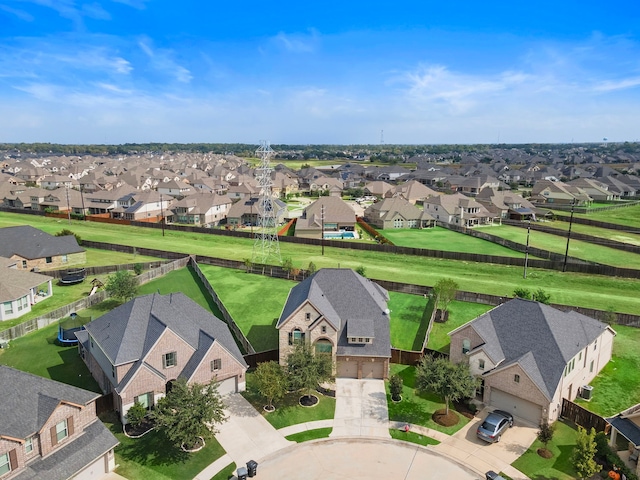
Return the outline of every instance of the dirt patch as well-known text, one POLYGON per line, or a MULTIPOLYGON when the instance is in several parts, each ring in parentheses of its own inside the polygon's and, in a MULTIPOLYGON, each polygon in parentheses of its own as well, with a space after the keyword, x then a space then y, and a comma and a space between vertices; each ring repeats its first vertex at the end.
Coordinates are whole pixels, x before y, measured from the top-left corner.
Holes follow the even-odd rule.
POLYGON ((317 396, 313 395, 305 395, 301 397, 300 396, 299 404, 305 407, 312 407, 318 404, 319 400, 317 396))
POLYGON ((553 453, 549 450, 545 448, 541 448, 537 449, 537 454, 542 457, 546 459, 549 459, 553 457, 553 453))
POLYGON ((459 417, 453 410, 449 410, 449 414, 446 414, 446 409, 442 409, 434 412, 432 416, 433 421, 440 425, 448 427, 456 425, 459 421, 459 417))
POLYGON ((475 411, 471 409, 468 405, 469 404, 458 402, 453 402, 453 405, 456 411, 460 414, 469 419, 473 419, 475 416, 475 411))

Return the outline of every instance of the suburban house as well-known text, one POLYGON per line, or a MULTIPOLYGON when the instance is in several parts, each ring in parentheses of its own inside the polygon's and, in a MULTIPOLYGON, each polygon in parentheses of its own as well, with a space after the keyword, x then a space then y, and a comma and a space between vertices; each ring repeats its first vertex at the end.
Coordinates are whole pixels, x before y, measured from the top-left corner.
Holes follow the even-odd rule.
POLYGON ((364 217, 367 222, 374 227, 382 229, 405 228, 423 228, 435 226, 435 219, 428 213, 418 208, 403 197, 394 197, 392 198, 386 198, 371 205, 364 211, 364 217))
POLYGON ((385 193, 385 197, 393 197, 400 196, 406 199, 412 204, 422 204, 424 199, 436 195, 441 195, 441 193, 437 192, 426 186, 416 180, 410 180, 410 181, 394 186, 385 193))
POLYGON ((618 439, 619 434, 628 441, 628 452, 630 461, 634 459, 636 463, 635 470, 635 474, 640 476, 640 464, 639 460, 640 452, 640 404, 636 404, 612 417, 606 419, 611 426, 610 446, 617 451, 618 439))
POLYGON ((442 195, 426 198, 423 204, 425 211, 438 221, 453 225, 468 227, 472 227, 480 225, 492 225, 494 220, 494 215, 486 209, 484 205, 472 198, 468 197, 461 193, 454 193, 456 194, 442 195))
POLYGON ((52 284, 53 278, 37 273, 17 269, 17 260, 11 260, 0 256, 0 322, 17 318, 31 311, 32 305, 45 298, 49 298, 52 294, 52 284))
POLYGON ((344 201, 340 197, 327 196, 323 196, 304 209, 301 216, 296 220, 295 233, 295 237, 316 238, 321 238, 323 232, 354 231, 356 220, 356 216, 354 210, 344 201))
POLYGON ((551 422, 560 416, 563 399, 574 400, 584 387, 588 385, 611 358, 615 331, 608 325, 574 311, 564 312, 539 302, 516 298, 504 303, 449 333, 451 341, 450 358, 452 362, 468 362, 472 373, 482 378, 482 385, 479 390, 483 403, 509 412, 537 426, 543 418, 551 422))
POLYGON ((335 366, 336 376, 346 378, 370 378, 387 379, 391 354, 389 312, 387 305, 389 298, 388 292, 377 284, 349 269, 324 268, 318 271, 291 289, 276 326, 279 331, 279 360, 282 365, 286 364, 287 356, 298 342, 308 342, 317 354, 323 353, 331 354, 335 366))
POLYGON ((394 186, 384 181, 375 181, 369 182, 364 186, 363 190, 366 195, 375 196, 380 198, 385 196, 386 194, 394 189, 394 186))
POLYGON ((156 222, 160 220, 164 212, 167 212, 173 201, 173 197, 169 196, 164 197, 155 191, 147 190, 146 191, 127 194, 117 199, 117 206, 110 211, 113 218, 138 221, 143 221, 156 222))
POLYGON ((210 227, 219 225, 222 220, 226 219, 228 211, 232 202, 226 195, 217 195, 213 193, 198 193, 183 198, 172 204, 171 209, 172 214, 169 220, 174 223, 176 223, 210 227))
POLYGON ((474 198, 485 207, 496 219, 527 220, 531 219, 534 220, 538 217, 542 218, 551 215, 551 211, 538 209, 530 202, 518 194, 503 190, 498 190, 491 188, 485 188, 474 198))
POLYGON ((79 352, 104 393, 113 393, 115 410, 119 412, 122 422, 126 424, 126 413, 136 400, 149 409, 166 394, 176 379, 183 378, 189 383, 205 384, 214 379, 219 382, 219 392, 223 394, 245 390, 245 374, 247 365, 226 324, 182 293, 173 293, 168 295, 152 294, 138 297, 116 308, 86 325, 84 330, 75 333, 79 341, 79 352))
POLYGON ((0 474, 3 480, 67 479, 72 478, 77 480, 98 479, 115 468, 114 448, 119 442, 96 416, 95 400, 101 395, 92 392, 16 370, 6 366, 0 366, 0 474))
POLYGON ((569 205, 574 204, 580 206, 589 205, 593 200, 586 192, 579 187, 558 181, 554 181, 543 179, 536 182, 533 187, 531 194, 531 201, 536 204, 546 204, 569 205))
POLYGON ((287 209, 286 203, 274 197, 265 201, 265 207, 261 206, 261 198, 255 196, 250 198, 240 199, 231 205, 227 213, 227 224, 234 226, 249 224, 254 226, 258 226, 260 213, 261 209, 269 212, 275 210, 275 220, 276 224, 281 224, 284 220, 287 209))
POLYGON ((29 225, 0 228, 0 256, 17 261, 17 268, 22 270, 63 268, 67 266, 86 263, 86 251, 79 246, 74 235, 54 236, 30 226, 29 225))

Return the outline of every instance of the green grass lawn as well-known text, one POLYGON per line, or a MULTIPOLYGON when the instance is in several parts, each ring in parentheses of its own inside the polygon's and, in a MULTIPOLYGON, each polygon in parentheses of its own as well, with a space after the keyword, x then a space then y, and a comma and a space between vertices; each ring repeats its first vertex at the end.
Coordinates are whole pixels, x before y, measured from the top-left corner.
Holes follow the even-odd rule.
POLYGON ((449 332, 485 313, 493 307, 489 305, 468 302, 452 301, 449 306, 449 317, 447 323, 440 323, 434 322, 430 335, 427 347, 433 350, 449 353, 450 340, 448 336, 449 332))
POLYGON ((237 467, 235 463, 232 463, 226 467, 219 472, 213 477, 209 480, 228 480, 234 478, 235 478, 234 473, 235 472, 237 467))
POLYGON ((449 427, 445 427, 438 424, 432 420, 432 416, 435 411, 446 407, 442 399, 430 393, 417 393, 415 390, 415 367, 396 364, 392 364, 390 368, 390 375, 397 374, 401 376, 403 381, 402 401, 397 403, 391 401, 391 397, 389 392, 388 383, 386 381, 387 399, 389 414, 389 420, 424 426, 448 434, 452 434, 459 430, 470 421, 466 417, 458 414, 459 421, 456 425, 449 427))
POLYGON ((299 443, 322 438, 328 438, 332 431, 332 427, 325 428, 321 428, 312 430, 309 430, 287 436, 286 439, 294 442, 299 443))
MULTIPOLYGON (((631 206, 596 212, 592 212, 585 214, 581 214, 575 213, 574 216, 596 220, 604 222, 630 226, 636 228, 640 228, 640 204, 631 206)), ((569 216, 570 212, 559 212, 556 213, 569 216)))
MULTIPOLYGON (((496 244, 491 242, 439 227, 424 229, 391 229, 379 230, 382 234, 396 245, 417 248, 458 252, 474 253, 478 254, 489 255, 524 258, 524 254, 496 244)), ((486 228, 486 233, 491 233, 492 230, 486 228)))
POLYGON ((270 413, 265 412, 263 408, 266 404, 263 397, 257 391, 253 386, 253 372, 247 373, 247 390, 242 394, 265 418, 274 428, 278 429, 292 425, 319 420, 333 419, 335 410, 335 398, 329 397, 316 392, 314 394, 318 397, 319 401, 314 407, 303 407, 299 404, 300 392, 295 392, 287 394, 282 400, 273 403, 277 410, 270 413))
POLYGON ((208 439, 204 448, 196 453, 187 453, 170 445, 165 436, 155 430, 138 439, 132 439, 122 433, 122 427, 114 413, 102 417, 103 421, 120 442, 115 451, 117 468, 115 472, 131 480, 163 480, 192 478, 225 453, 223 449, 215 438, 208 439))
POLYGON ((391 343, 392 347, 405 350, 421 350, 424 338, 420 339, 417 335, 420 329, 423 314, 427 301, 424 297, 417 295, 404 294, 395 292, 389 292, 390 300, 388 304, 390 311, 390 323, 391 343))
MULTIPOLYGON (((640 311, 640 280, 626 279, 534 269, 529 269, 526 281, 522 279, 523 267, 496 265, 375 252, 350 250, 326 247, 324 257, 319 246, 292 244, 281 242, 280 247, 283 258, 291 257, 295 267, 303 268, 313 261, 318 268, 331 267, 355 268, 365 264, 368 277, 431 286, 444 276, 457 282, 462 290, 510 297, 516 286, 525 286, 531 291, 542 288, 551 295, 551 301, 558 304, 573 305, 602 309, 612 306, 617 312, 634 313, 640 311)), ((87 222, 72 221, 72 229, 85 239, 168 250, 189 254, 207 255, 241 261, 252 256, 253 242, 249 239, 183 232, 167 231, 164 238, 160 232, 153 229, 115 225, 94 224, 87 222)), ((54 219, 0 212, 0 227, 14 225, 29 224, 53 234, 61 229, 54 219)))
MULTIPOLYGON (((629 233, 621 230, 613 230, 575 223, 571 223, 571 228, 572 232, 584 234, 628 244, 637 246, 640 245, 640 234, 629 233)), ((541 225, 561 230, 567 233, 569 226, 569 222, 559 221, 555 221, 551 222, 546 222, 541 225)))
MULTIPOLYGON (((582 241, 571 239, 569 243, 569 256, 581 259, 594 261, 602 264, 620 267, 640 269, 640 255, 582 241)), ((538 231, 530 230, 530 246, 564 255, 566 251, 566 238, 538 231)), ((508 225, 497 226, 485 228, 481 231, 526 245, 527 229, 508 225)))
POLYGON ((59 326, 55 323, 37 331, 11 341, 9 348, 0 350, 0 363, 20 370, 98 393, 102 393, 78 353, 78 348, 74 346, 68 347, 62 347, 55 343, 59 326))
POLYGON ((400 440, 417 444, 425 446, 432 445, 436 445, 440 443, 439 441, 430 437, 412 432, 411 431, 407 432, 403 430, 395 429, 389 429, 390 434, 393 439, 400 440))
POLYGON ((278 332, 275 327, 290 290, 297 282, 247 273, 243 271, 205 265, 201 265, 202 271, 235 321, 257 352, 278 348, 278 332))
POLYGON ((543 446, 537 439, 526 452, 511 465, 533 479, 575 480, 576 474, 571 459, 572 451, 576 444, 577 431, 573 425, 558 420, 555 424, 555 433, 552 440, 546 447, 554 454, 552 458, 546 459, 537 454, 537 450, 543 446))
POLYGON ((86 263, 82 265, 87 267, 96 266, 105 266, 123 264, 131 264, 164 261, 166 260, 154 257, 130 253, 118 252, 93 248, 82 247, 86 250, 86 263))
POLYGON ((614 415, 638 403, 640 396, 640 328, 614 325, 617 335, 614 340, 613 353, 611 360, 591 383, 594 388, 591 401, 587 402, 579 398, 575 402, 591 411, 605 417, 614 415))

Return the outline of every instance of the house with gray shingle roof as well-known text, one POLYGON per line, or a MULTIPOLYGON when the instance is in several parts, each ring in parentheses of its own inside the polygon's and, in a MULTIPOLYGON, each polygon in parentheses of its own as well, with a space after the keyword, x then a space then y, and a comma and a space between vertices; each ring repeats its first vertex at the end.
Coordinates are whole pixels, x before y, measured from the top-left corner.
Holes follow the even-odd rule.
POLYGON ((321 238, 323 232, 354 231, 356 220, 355 211, 344 201, 340 197, 326 196, 322 196, 305 208, 301 217, 297 219, 296 223, 295 232, 295 237, 316 238, 321 238))
POLYGON ((30 312, 32 305, 43 299, 52 297, 52 284, 53 278, 40 274, 18 269, 16 260, 11 260, 0 256, 0 322, 17 318, 30 312))
POLYGON ((387 304, 389 297, 388 292, 379 285, 349 269, 324 268, 318 271, 291 289, 276 326, 279 331, 280 364, 286 364, 287 356, 298 342, 308 342, 317 354, 326 353, 331 354, 335 366, 336 376, 346 378, 387 378, 391 353, 389 315, 387 304))
POLYGON ((99 394, 16 370, 6 366, 0 366, 0 454, 0 477, 4 480, 36 480, 45 478, 53 480, 75 478, 99 478, 115 468, 114 448, 119 442, 96 416, 95 401, 99 394))
POLYGON ((86 262, 86 251, 79 246, 74 235, 60 236, 54 236, 30 226, 29 225, 0 228, 0 256, 17 261, 17 268, 22 270, 63 268, 72 265, 82 264, 86 262))
POLYGON ((364 211, 364 217, 367 222, 374 227, 382 229, 403 228, 426 228, 435 226, 435 219, 428 213, 418 208, 403 197, 394 197, 392 198, 386 198, 371 205, 364 211))
POLYGON ((450 360, 455 363, 463 361, 468 362, 472 373, 482 378, 482 385, 479 391, 483 403, 509 412, 535 425, 545 418, 551 423, 561 414, 562 399, 574 400, 584 386, 590 383, 611 358, 615 331, 607 324, 573 311, 565 312, 538 302, 516 298, 498 306, 468 323, 450 332, 450 360))
POLYGON ((218 382, 220 394, 245 390, 245 374, 247 365, 226 324, 182 293, 173 293, 168 295, 152 294, 138 297, 116 308, 86 325, 84 330, 76 332, 81 355, 95 379, 105 393, 113 392, 115 409, 120 413, 122 422, 126 424, 126 412, 137 401, 149 409, 166 393, 176 379, 183 378, 189 383, 205 384, 214 379, 218 382))

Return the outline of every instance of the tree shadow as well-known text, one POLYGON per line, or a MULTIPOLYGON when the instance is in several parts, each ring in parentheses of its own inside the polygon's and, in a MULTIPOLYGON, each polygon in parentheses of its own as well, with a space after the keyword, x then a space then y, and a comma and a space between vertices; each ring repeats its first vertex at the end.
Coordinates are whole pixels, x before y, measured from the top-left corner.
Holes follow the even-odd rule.
POLYGON ((158 430, 154 430, 138 439, 130 439, 130 441, 122 444, 117 449, 119 454, 123 457, 131 461, 141 465, 154 466, 163 466, 176 464, 185 462, 190 458, 190 454, 173 445, 162 431, 158 430))
POLYGON ((77 387, 96 392, 101 392, 98 385, 81 358, 78 353, 77 347, 70 347, 59 350, 58 354, 63 362, 46 368, 51 379, 57 381, 77 387))
POLYGON ((252 325, 248 333, 247 338, 257 351, 267 350, 270 348, 259 348, 261 344, 271 346, 272 349, 278 348, 278 331, 275 327, 275 322, 271 325, 252 325))

